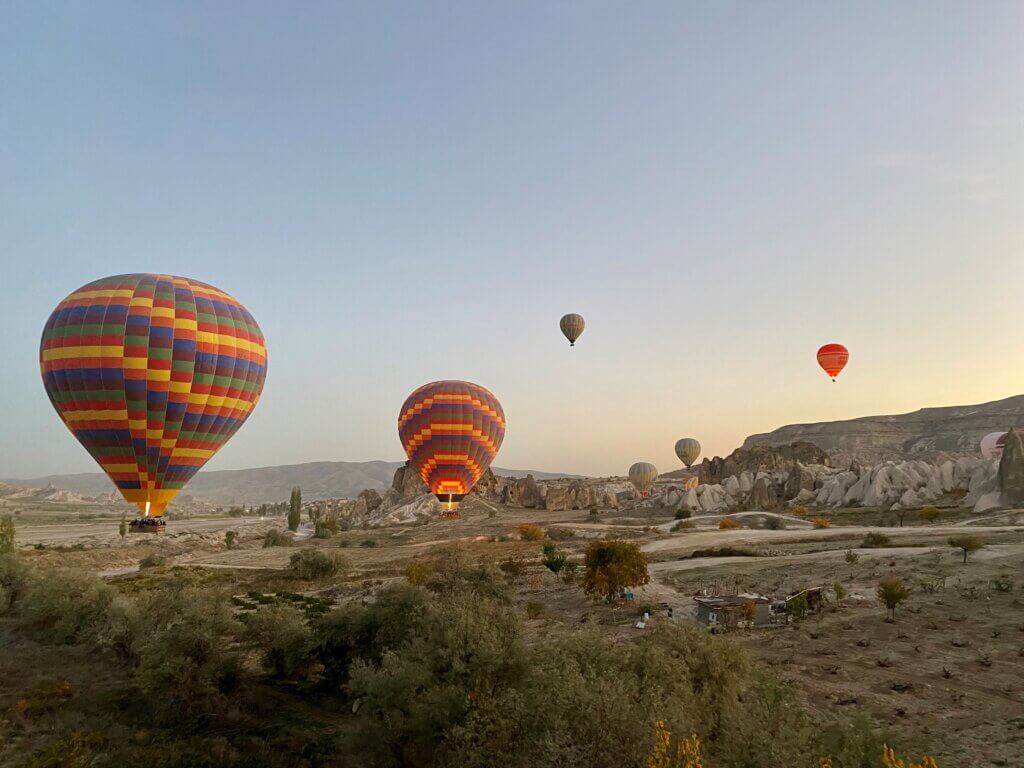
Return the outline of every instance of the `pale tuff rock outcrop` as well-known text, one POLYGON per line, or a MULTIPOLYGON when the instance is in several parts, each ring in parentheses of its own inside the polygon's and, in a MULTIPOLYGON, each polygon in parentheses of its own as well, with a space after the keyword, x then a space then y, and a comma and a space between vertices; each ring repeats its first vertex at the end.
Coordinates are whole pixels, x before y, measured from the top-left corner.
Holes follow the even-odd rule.
POLYGON ((815 484, 815 475, 801 462, 798 459, 790 470, 784 488, 784 499, 788 500, 797 497, 802 490, 814 490, 815 484))
POLYGON ((1005 439, 1003 452, 998 467, 998 482, 1002 497, 1001 501, 1004 506, 1019 506, 1024 505, 1024 433, 1011 428, 1005 439))
POLYGON ((412 500, 384 512, 368 522, 368 527, 382 527, 392 525, 398 525, 414 523, 438 517, 442 511, 442 505, 433 494, 427 493, 416 497, 412 500))
POLYGON ((746 471, 754 473, 765 471, 789 470, 795 463, 828 465, 830 460, 827 454, 817 446, 807 442, 795 442, 785 445, 772 446, 762 445, 737 449, 727 457, 716 457, 704 460, 699 467, 700 483, 720 483, 731 475, 739 475, 746 471))
POLYGON ((927 408, 905 414, 889 416, 872 416, 842 421, 788 425, 767 433, 749 436, 741 448, 749 450, 766 446, 785 446, 797 441, 809 441, 827 452, 835 465, 847 465, 855 459, 865 464, 877 464, 884 461, 928 457, 937 465, 944 463, 952 454, 977 453, 980 439, 989 432, 1024 426, 1024 396, 1017 396, 979 405, 927 408))
POLYGON ((765 510, 772 509, 776 507, 778 503, 778 499, 775 492, 775 486, 771 481, 771 477, 765 473, 759 473, 754 482, 748 503, 751 509, 765 510))

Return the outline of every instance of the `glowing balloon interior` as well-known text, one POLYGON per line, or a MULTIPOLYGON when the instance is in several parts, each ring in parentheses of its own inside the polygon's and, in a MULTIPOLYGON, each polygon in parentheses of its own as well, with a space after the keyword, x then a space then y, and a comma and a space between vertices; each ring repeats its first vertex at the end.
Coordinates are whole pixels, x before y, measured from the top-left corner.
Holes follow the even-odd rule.
POLYGON ((261 395, 266 373, 267 357, 262 332, 248 311, 231 296, 207 284, 185 278, 159 274, 128 274, 101 279, 83 286, 63 300, 51 314, 44 328, 40 348, 40 365, 45 390, 59 416, 114 483, 126 500, 135 504, 145 516, 159 517, 183 486, 246 421, 261 395))

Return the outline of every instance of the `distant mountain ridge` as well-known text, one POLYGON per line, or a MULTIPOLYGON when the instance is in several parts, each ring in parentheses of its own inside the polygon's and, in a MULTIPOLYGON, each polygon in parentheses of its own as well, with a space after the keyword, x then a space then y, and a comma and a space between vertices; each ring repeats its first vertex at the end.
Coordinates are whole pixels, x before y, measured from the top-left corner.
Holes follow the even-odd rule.
POLYGON ((828 453, 836 466, 855 460, 867 464, 914 457, 929 458, 941 453, 968 454, 978 452, 980 439, 989 432, 1024 426, 1024 394, 1000 400, 974 405, 925 408, 906 414, 862 417, 848 420, 783 426, 774 431, 748 436, 741 447, 748 449, 758 446, 779 446, 801 441, 813 443, 828 453))
MULTIPOLYGON (((364 462, 339 462, 324 461, 238 470, 201 471, 193 478, 182 492, 196 498, 220 504, 265 503, 287 500, 292 487, 300 486, 305 500, 332 498, 353 498, 364 489, 384 490, 390 488, 395 470, 405 462, 374 461, 364 462)), ((45 488, 50 486, 86 496, 100 496, 116 489, 104 473, 96 472, 4 480, 11 485, 28 488, 45 488)), ((495 474, 508 477, 524 477, 530 473, 537 479, 574 478, 581 476, 530 470, 512 470, 494 467, 495 474)))

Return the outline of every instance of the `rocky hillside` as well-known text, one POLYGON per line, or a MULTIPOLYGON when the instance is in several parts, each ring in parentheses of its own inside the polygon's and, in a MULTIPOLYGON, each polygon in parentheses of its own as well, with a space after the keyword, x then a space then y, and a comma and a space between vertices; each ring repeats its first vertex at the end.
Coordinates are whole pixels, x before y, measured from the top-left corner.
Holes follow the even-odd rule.
MULTIPOLYGON (((364 488, 382 492, 391 487, 396 469, 403 466, 402 462, 373 461, 368 462, 317 462, 239 470, 201 471, 190 481, 184 492, 198 499, 218 504, 253 504, 282 501, 288 498, 292 487, 300 486, 304 499, 355 498, 364 488)), ((55 475, 25 480, 8 480, 10 485, 22 488, 50 488, 92 497, 108 494, 113 490, 111 482, 104 474, 98 472, 68 475, 55 475)), ((563 474, 494 468, 495 474, 507 477, 525 477, 528 473, 539 479, 571 477, 563 474)))
POLYGON ((749 450, 759 446, 780 446, 802 441, 813 443, 828 453, 834 466, 842 466, 854 461, 873 464, 884 461, 917 458, 932 459, 943 453, 953 456, 977 453, 981 437, 990 432, 1024 426, 1024 395, 977 405, 925 408, 908 414, 864 417, 843 421, 787 425, 768 433, 752 435, 744 441, 742 448, 749 450))

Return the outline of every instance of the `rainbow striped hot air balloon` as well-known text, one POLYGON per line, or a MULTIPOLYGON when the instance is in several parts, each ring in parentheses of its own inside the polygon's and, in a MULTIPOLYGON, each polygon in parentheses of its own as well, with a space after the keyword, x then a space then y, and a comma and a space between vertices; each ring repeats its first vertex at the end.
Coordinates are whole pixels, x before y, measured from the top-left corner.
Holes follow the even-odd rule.
POLYGON ((457 505, 471 490, 490 465, 501 445, 505 431, 505 417, 501 406, 496 397, 484 387, 465 381, 447 380, 430 383, 415 390, 405 401, 398 417, 398 432, 404 449, 410 461, 435 496, 444 503, 448 512, 454 512, 457 505))
POLYGON ((158 274, 130 274, 104 278, 87 284, 65 298, 50 315, 43 332, 40 348, 40 362, 44 388, 59 416, 114 483, 126 500, 137 505, 146 518, 159 518, 175 495, 248 418, 261 395, 266 373, 267 356, 262 333, 249 312, 231 296, 207 284, 180 277, 158 274))

